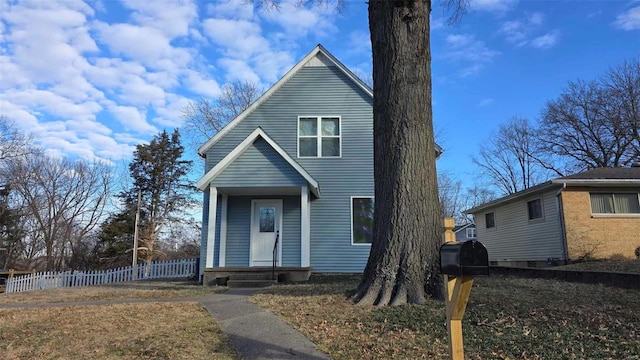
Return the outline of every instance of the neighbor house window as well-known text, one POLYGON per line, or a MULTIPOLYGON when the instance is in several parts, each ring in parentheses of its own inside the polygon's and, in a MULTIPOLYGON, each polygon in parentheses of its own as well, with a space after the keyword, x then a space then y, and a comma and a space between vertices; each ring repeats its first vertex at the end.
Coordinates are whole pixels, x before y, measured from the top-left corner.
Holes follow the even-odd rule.
POLYGON ((341 157, 341 124, 340 117, 312 117, 307 116, 298 118, 298 157, 341 157))
POLYGON ((373 236, 374 205, 374 201, 373 197, 351 197, 351 214, 352 236, 352 244, 371 244, 373 236))
POLYGON ((486 228, 493 228, 496 226, 495 221, 495 217, 494 212, 490 212, 490 213, 485 214, 485 220, 486 228))
POLYGON ((531 220, 539 219, 543 217, 543 212, 542 201, 539 197, 538 199, 531 200, 527 202, 528 215, 528 219, 531 220))
POLYGON ((466 231, 466 237, 469 239, 475 239, 476 237, 476 228, 467 228, 466 231))
POLYGON ((593 214, 640 214, 640 210, 639 193, 590 193, 591 206, 593 214))

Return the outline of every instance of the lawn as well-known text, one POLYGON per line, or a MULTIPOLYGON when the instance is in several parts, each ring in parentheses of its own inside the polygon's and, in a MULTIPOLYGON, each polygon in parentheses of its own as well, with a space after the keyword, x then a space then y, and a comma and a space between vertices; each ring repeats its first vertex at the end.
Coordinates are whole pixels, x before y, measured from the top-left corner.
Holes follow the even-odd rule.
MULTIPOLYGON (((240 359, 226 337, 205 309, 198 303, 189 301, 168 303, 152 302, 146 303, 98 305, 90 306, 58 306, 33 309, 0 309, 0 353, 5 360, 12 359, 240 359)), ((30 303, 79 301, 109 299, 157 298, 166 296, 187 297, 212 293, 211 289, 192 285, 176 283, 151 282, 109 287, 105 286, 39 291, 20 294, 1 294, 0 299, 5 303, 30 303)))
POLYGON ((35 291, 7 294, 0 294, 0 304, 48 303, 89 301, 102 300, 167 298, 186 297, 210 295, 220 291, 220 288, 199 286, 193 281, 143 281, 124 283, 119 283, 101 286, 65 288, 42 291, 35 291))
POLYGON ((615 259, 605 259, 601 260, 593 260, 576 263, 558 267, 558 269, 574 270, 585 271, 583 270, 592 271, 619 272, 636 273, 640 274, 640 259, 629 259, 625 260, 615 259))
MULTIPOLYGON (((640 359, 640 292, 602 286, 555 281, 492 276, 476 279, 463 322, 466 359, 640 359)), ((351 305, 344 292, 357 286, 357 276, 314 276, 309 283, 301 285, 281 285, 269 288, 251 298, 256 303, 273 311, 302 332, 335 359, 435 359, 446 358, 448 349, 443 302, 429 301, 425 306, 406 306, 383 308, 351 305)))

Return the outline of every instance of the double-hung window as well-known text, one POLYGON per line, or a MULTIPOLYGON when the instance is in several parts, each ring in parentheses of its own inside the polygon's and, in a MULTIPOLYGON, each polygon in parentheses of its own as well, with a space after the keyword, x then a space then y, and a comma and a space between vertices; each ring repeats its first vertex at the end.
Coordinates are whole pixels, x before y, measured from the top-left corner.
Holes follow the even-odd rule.
POLYGON ((638 193, 590 193, 591 208, 593 214, 640 214, 640 202, 638 193))
POLYGON ((298 119, 298 157, 341 157, 341 119, 337 116, 300 116, 298 119))
POLYGON ((466 238, 469 239, 476 239, 476 228, 472 228, 470 227, 466 229, 466 238))

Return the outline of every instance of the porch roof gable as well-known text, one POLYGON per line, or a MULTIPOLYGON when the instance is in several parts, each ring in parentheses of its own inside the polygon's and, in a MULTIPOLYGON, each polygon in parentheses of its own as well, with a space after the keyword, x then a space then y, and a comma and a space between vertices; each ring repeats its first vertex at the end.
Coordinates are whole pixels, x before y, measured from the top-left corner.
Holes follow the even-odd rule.
POLYGON ((245 152, 255 141, 259 136, 264 140, 289 164, 305 179, 309 186, 309 190, 317 197, 320 198, 320 191, 318 182, 312 176, 272 139, 266 134, 262 128, 258 127, 218 163, 201 178, 197 181, 197 187, 201 190, 206 190, 207 186, 229 166, 245 152))

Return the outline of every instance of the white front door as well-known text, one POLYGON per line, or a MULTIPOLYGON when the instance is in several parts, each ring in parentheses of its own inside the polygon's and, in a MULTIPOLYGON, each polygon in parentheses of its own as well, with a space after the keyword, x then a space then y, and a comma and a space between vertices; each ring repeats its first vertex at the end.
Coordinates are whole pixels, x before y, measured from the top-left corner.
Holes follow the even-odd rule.
POLYGON ((250 243, 250 266, 272 266, 273 260, 273 253, 276 237, 279 235, 276 258, 276 265, 279 266, 281 261, 282 227, 282 199, 273 200, 269 199, 252 200, 251 242, 250 243))

